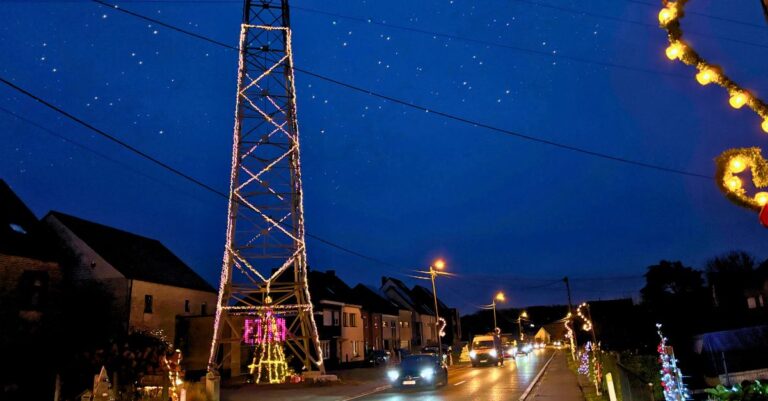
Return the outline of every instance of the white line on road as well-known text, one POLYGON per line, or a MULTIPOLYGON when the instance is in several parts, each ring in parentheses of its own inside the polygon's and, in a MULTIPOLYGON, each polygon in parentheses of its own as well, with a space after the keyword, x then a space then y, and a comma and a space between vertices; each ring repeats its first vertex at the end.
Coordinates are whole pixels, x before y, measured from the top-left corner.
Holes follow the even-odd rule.
POLYGON ((557 352, 555 351, 533 380, 532 380, 530 384, 522 395, 520 396, 519 401, 524 401, 528 396, 545 371, 557 352))
POLYGON ((370 391, 343 399, 342 401, 348 401, 355 400, 361 398, 380 392, 391 388, 393 386, 389 385, 385 385, 376 388, 370 391))
POLYGON ((456 386, 460 385, 466 382, 466 380, 465 380, 452 384, 455 386, 456 386))

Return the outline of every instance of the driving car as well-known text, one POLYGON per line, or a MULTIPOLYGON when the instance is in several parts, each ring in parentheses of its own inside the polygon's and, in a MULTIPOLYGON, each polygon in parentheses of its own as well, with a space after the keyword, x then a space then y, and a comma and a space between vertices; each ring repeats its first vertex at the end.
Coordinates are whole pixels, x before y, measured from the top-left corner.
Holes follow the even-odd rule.
POLYGON ((491 335, 478 335, 473 338, 469 354, 472 366, 475 367, 485 364, 491 364, 496 365, 503 362, 504 357, 503 353, 500 355, 494 344, 494 337, 491 335))
POLYGON ((387 376, 394 387, 406 387, 427 386, 436 387, 439 385, 446 385, 448 382, 448 369, 446 364, 435 354, 415 354, 404 357, 399 365, 387 371, 387 376))

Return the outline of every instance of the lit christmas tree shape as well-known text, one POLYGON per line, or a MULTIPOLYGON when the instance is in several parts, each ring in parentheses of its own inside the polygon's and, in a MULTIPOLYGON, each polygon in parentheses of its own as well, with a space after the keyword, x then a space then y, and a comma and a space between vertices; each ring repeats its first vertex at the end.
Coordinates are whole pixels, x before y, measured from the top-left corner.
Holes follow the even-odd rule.
POLYGON ((255 337, 252 337, 255 344, 259 345, 259 352, 255 353, 253 363, 249 365, 250 373, 256 376, 256 383, 260 382, 264 373, 266 373, 268 382, 272 384, 283 383, 288 373, 288 369, 283 348, 283 344, 286 338, 286 332, 285 319, 274 314, 272 310, 268 309, 261 317, 254 319, 251 326, 246 325, 246 334, 255 327, 256 331, 255 337))
POLYGON ((660 380, 664 395, 665 401, 681 401, 689 398, 688 391, 683 382, 683 376, 681 371, 677 365, 677 360, 674 355, 672 347, 667 345, 667 338, 663 336, 661 329, 662 325, 657 323, 657 332, 660 338, 660 342, 657 348, 660 357, 659 361, 661 365, 660 374, 660 380))

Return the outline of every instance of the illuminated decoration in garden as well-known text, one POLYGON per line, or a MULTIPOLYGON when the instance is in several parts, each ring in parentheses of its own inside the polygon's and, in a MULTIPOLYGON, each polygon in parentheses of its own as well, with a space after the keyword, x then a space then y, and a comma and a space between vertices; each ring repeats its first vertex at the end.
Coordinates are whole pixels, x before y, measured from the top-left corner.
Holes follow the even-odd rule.
POLYGON ((580 359, 580 364, 578 368, 578 372, 583 375, 589 375, 590 371, 590 355, 592 348, 591 343, 589 340, 586 344, 583 352, 581 352, 580 359))
POLYGON ((571 326, 572 320, 572 314, 570 311, 565 318, 564 325, 567 331, 565 336, 569 341, 571 354, 573 359, 575 360, 575 341, 574 332, 571 326))
POLYGON ((677 360, 675 357, 672 347, 667 345, 667 339, 662 333, 661 329, 662 325, 657 323, 657 332, 660 338, 660 342, 657 349, 659 354, 659 360, 661 365, 660 374, 661 386, 663 390, 665 401, 680 401, 688 399, 688 391, 683 382, 683 375, 677 365, 677 360))
MULTIPOLYGON (((734 109, 740 109, 745 106, 753 111, 760 117, 762 130, 768 134, 768 104, 735 82, 724 72, 723 68, 710 63, 694 50, 689 43, 684 40, 680 20, 684 17, 685 5, 690 0, 680 0, 674 1, 662 0, 663 8, 658 14, 660 26, 667 31, 669 45, 664 53, 671 60, 678 60, 697 69, 696 80, 702 85, 714 83, 724 88, 728 93, 728 102, 734 109)), ((768 200, 768 192, 756 191, 751 195, 744 187, 744 181, 735 174, 751 168, 753 179, 753 184, 758 189, 768 184, 768 163, 761 157, 759 148, 728 149, 717 158, 717 172, 715 178, 717 185, 730 201, 738 205, 760 212, 760 222, 768 227, 768 212, 764 207, 768 200)))
POLYGON ((283 383, 288 373, 288 368, 283 348, 286 337, 285 319, 278 317, 272 311, 268 310, 257 319, 253 319, 257 322, 255 342, 259 346, 259 350, 254 356, 253 362, 248 366, 251 374, 255 376, 256 383, 260 382, 262 378, 262 374, 266 373, 268 382, 272 384, 283 383))
MULTIPOLYGON (((324 371, 323 358, 309 290, 304 215, 304 197, 301 171, 299 131, 288 0, 244 0, 243 17, 240 27, 239 56, 227 217, 226 238, 208 368, 214 374, 221 368, 223 362, 234 360, 225 356, 233 351, 233 345, 245 341, 241 336, 246 331, 239 315, 265 317, 268 311, 280 314, 288 331, 282 345, 302 364, 305 371, 314 370, 324 371), (271 296, 275 303, 264 302, 271 296)), ((259 338, 258 333, 249 331, 250 338, 259 338)), ((275 360, 276 351, 267 359, 275 360)), ((251 328, 257 331, 260 324, 251 328)))

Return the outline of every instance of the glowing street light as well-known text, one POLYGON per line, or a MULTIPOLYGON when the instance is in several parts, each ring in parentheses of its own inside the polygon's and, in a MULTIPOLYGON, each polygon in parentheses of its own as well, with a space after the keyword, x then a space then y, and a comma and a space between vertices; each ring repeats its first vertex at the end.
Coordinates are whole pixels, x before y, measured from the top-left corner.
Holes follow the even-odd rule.
POLYGON ((493 315, 494 321, 494 331, 498 326, 497 327, 496 307, 496 303, 497 301, 501 302, 505 302, 505 296, 503 292, 499 291, 492 300, 493 315))
POLYGON ((438 306, 438 300, 436 292, 435 278, 441 274, 447 274, 440 271, 444 269, 446 265, 445 261, 442 259, 436 259, 432 264, 429 269, 429 273, 431 280, 433 292, 435 311, 435 334, 437 338, 439 360, 442 361, 443 357, 442 352, 442 340, 440 337, 440 330, 438 329, 439 319, 440 321, 438 306))

